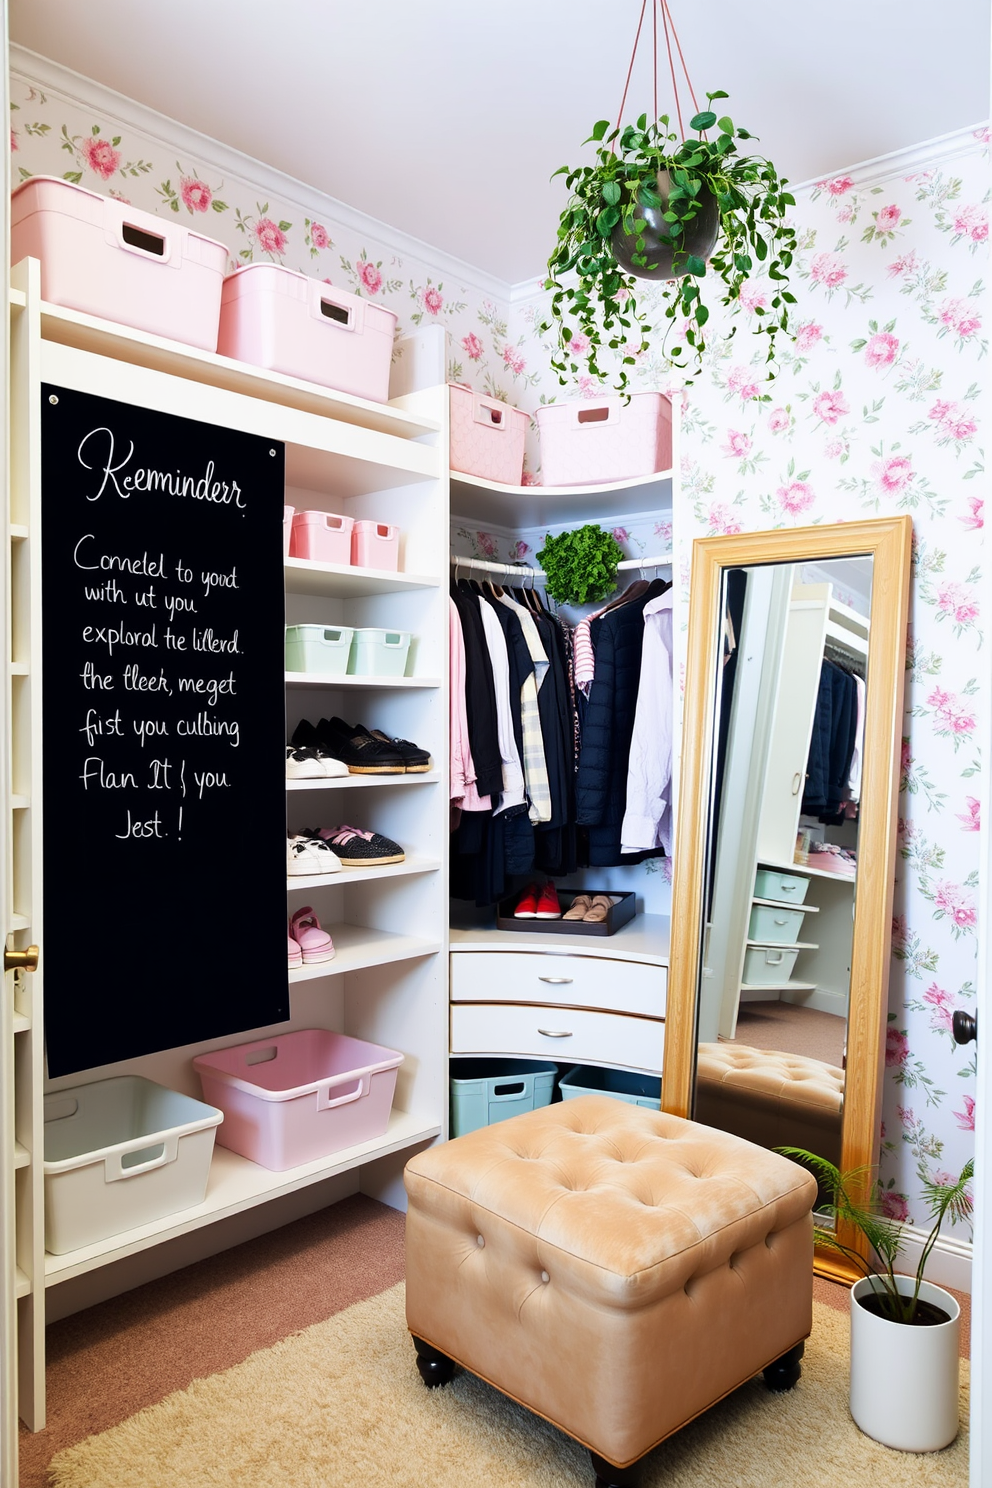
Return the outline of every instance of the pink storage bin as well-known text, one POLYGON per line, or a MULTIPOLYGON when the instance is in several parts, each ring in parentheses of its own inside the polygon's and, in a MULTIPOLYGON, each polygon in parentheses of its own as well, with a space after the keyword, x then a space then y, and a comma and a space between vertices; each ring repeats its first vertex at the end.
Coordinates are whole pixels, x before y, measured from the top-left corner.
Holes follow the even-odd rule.
POLYGON ((253 264, 238 269, 224 280, 218 346, 220 354, 374 401, 387 402, 396 315, 380 306, 305 275, 274 264, 253 264))
POLYGON ((325 1030, 308 1028, 195 1057, 194 1062, 206 1099, 225 1113, 217 1141, 269 1170, 283 1171, 386 1133, 402 1053, 325 1030))
POLYGON ((44 300, 211 351, 216 351, 223 278, 228 259, 227 246, 181 225, 55 177, 35 176, 14 190, 11 203, 11 261, 32 257, 41 260, 41 287, 44 300))
POLYGON ((398 571, 399 530, 396 526, 369 520, 359 520, 354 523, 351 542, 351 561, 353 565, 391 571, 398 571))
POLYGON ((466 384, 450 384, 449 389, 450 413, 450 466, 454 470, 503 484, 519 485, 522 479, 525 437, 529 422, 528 414, 499 401, 479 394, 466 384))
POLYGON ((619 481, 670 469, 672 461, 671 403, 666 395, 655 392, 633 393, 627 405, 621 397, 613 395, 543 406, 536 411, 540 437, 542 477, 544 485, 584 485, 619 481))
POLYGON ((291 557, 346 566, 351 563, 352 531, 354 524, 352 518, 315 510, 296 512, 293 518, 290 552, 291 557))
POLYGON ((295 509, 293 506, 284 505, 283 531, 284 549, 284 557, 290 556, 293 520, 295 509))

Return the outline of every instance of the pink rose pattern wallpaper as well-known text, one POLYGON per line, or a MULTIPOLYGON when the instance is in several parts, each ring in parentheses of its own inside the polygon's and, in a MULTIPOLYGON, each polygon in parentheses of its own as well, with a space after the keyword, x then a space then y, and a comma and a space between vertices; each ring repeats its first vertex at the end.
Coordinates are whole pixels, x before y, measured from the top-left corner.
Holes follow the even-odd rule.
MULTIPOLYGON (((904 178, 866 179, 863 171, 826 180, 796 195, 801 251, 793 279, 796 334, 773 384, 763 384, 763 347, 752 354, 746 326, 766 301, 767 286, 759 277, 745 288, 734 338, 720 343, 714 333, 703 372, 685 394, 682 443, 683 537, 858 519, 893 512, 911 512, 915 535, 885 1084, 882 1175, 890 1215, 923 1222, 917 1169, 956 1174, 974 1149, 974 1046, 957 1047, 950 1032, 953 1010, 976 1008, 976 935, 981 769, 979 723, 989 670, 980 594, 983 566, 989 199, 989 130, 979 129, 956 152, 904 178)), ((517 308, 527 330, 521 348, 537 364, 543 306, 540 296, 517 308)), ((539 382, 540 401, 597 394, 586 378, 563 390, 552 373, 539 382)), ((637 386, 665 386, 665 367, 649 352, 637 369, 637 386)))
POLYGON ((501 401, 518 402, 517 391, 529 387, 529 371, 519 350, 508 341, 508 305, 495 303, 475 287, 454 282, 427 263, 396 254, 388 242, 359 241, 353 231, 320 215, 308 216, 290 203, 264 199, 250 180, 222 180, 203 162, 177 159, 154 142, 107 118, 94 118, 54 91, 44 91, 14 74, 11 79, 11 126, 12 174, 14 185, 38 173, 56 176, 163 216, 170 214, 227 246, 233 267, 254 262, 279 263, 385 305, 398 314, 397 340, 426 324, 444 324, 450 334, 449 381, 465 381, 501 401))
MULTIPOLYGON (((745 287, 733 340, 711 336, 706 368, 686 394, 680 520, 689 536, 848 520, 895 511, 913 514, 915 536, 883 1135, 883 1176, 891 1215, 922 1221, 917 1168, 956 1173, 974 1148, 974 1054, 953 1044, 950 1029, 954 1008, 975 1009, 980 775, 979 722, 988 671, 980 597, 984 517, 984 360, 989 346, 984 284, 988 274, 988 130, 982 129, 961 149, 906 177, 871 180, 856 169, 797 194, 796 338, 786 349, 777 381, 765 388, 760 350, 749 345, 746 326, 768 303, 761 278, 745 287)), ((226 243, 233 264, 278 262, 387 304, 399 317, 398 336, 425 324, 444 323, 450 334, 449 377, 527 409, 565 397, 596 397, 602 390, 585 376, 563 390, 549 370, 548 346, 541 336, 543 295, 509 307, 377 241, 363 241, 328 218, 260 197, 249 181, 221 180, 204 162, 176 159, 153 142, 14 76, 12 83, 11 144, 15 179, 53 174, 183 221, 226 243)), ((455 533, 461 550, 526 559, 531 542, 463 529, 455 533)), ((669 542, 668 518, 616 534, 632 557, 669 542)), ((668 367, 653 349, 636 368, 637 386, 667 387, 668 367)), ((540 480, 535 427, 529 443, 526 481, 540 480)))

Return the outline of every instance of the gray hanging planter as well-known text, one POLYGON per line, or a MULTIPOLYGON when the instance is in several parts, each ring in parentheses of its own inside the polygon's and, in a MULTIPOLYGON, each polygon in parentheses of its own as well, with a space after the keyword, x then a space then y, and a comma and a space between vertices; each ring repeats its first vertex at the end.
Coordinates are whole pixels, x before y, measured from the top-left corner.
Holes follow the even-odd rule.
POLYGON ((638 205, 633 212, 634 220, 644 220, 644 231, 627 230, 622 222, 614 230, 610 243, 618 264, 625 272, 643 279, 668 281, 682 277, 689 272, 688 259, 693 256, 704 262, 709 259, 716 245, 720 229, 720 212, 716 197, 706 184, 701 184, 696 199, 698 210, 693 220, 684 223, 676 241, 670 237, 674 224, 664 222, 664 215, 667 210, 671 179, 668 170, 659 170, 656 179, 661 205, 657 207, 638 205))

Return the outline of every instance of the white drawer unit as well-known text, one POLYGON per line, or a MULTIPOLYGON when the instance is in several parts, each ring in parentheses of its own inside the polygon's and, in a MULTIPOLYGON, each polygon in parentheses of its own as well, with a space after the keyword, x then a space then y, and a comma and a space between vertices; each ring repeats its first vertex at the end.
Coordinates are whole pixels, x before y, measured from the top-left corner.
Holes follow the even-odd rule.
POLYGON ((588 955, 561 955, 530 952, 487 952, 451 955, 451 1001, 537 1003, 631 1013, 654 1018, 664 1018, 668 975, 665 967, 588 955))
POLYGON ((664 1041, 664 1020, 561 1006, 456 1002, 451 1005, 451 1050, 453 1054, 506 1053, 549 1058, 561 1063, 592 1063, 634 1068, 661 1073, 664 1041))

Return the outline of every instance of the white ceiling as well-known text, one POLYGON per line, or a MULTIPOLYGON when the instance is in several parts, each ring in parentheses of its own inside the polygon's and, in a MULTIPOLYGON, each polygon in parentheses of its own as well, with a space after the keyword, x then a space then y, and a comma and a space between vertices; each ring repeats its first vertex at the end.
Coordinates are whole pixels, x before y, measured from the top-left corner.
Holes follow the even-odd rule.
MULTIPOLYGON (((10 0, 12 39, 512 283, 540 272, 552 246, 564 187, 548 179, 557 166, 581 160, 578 148, 596 119, 617 114, 640 7, 634 0, 270 0, 10 0)), ((829 5, 789 0, 669 0, 697 94, 723 87, 733 117, 761 138, 761 148, 792 181, 805 180, 982 121, 989 115, 989 0, 832 0, 829 5)), ((650 52, 641 41, 645 65, 635 70, 627 116, 651 109, 650 52)))

